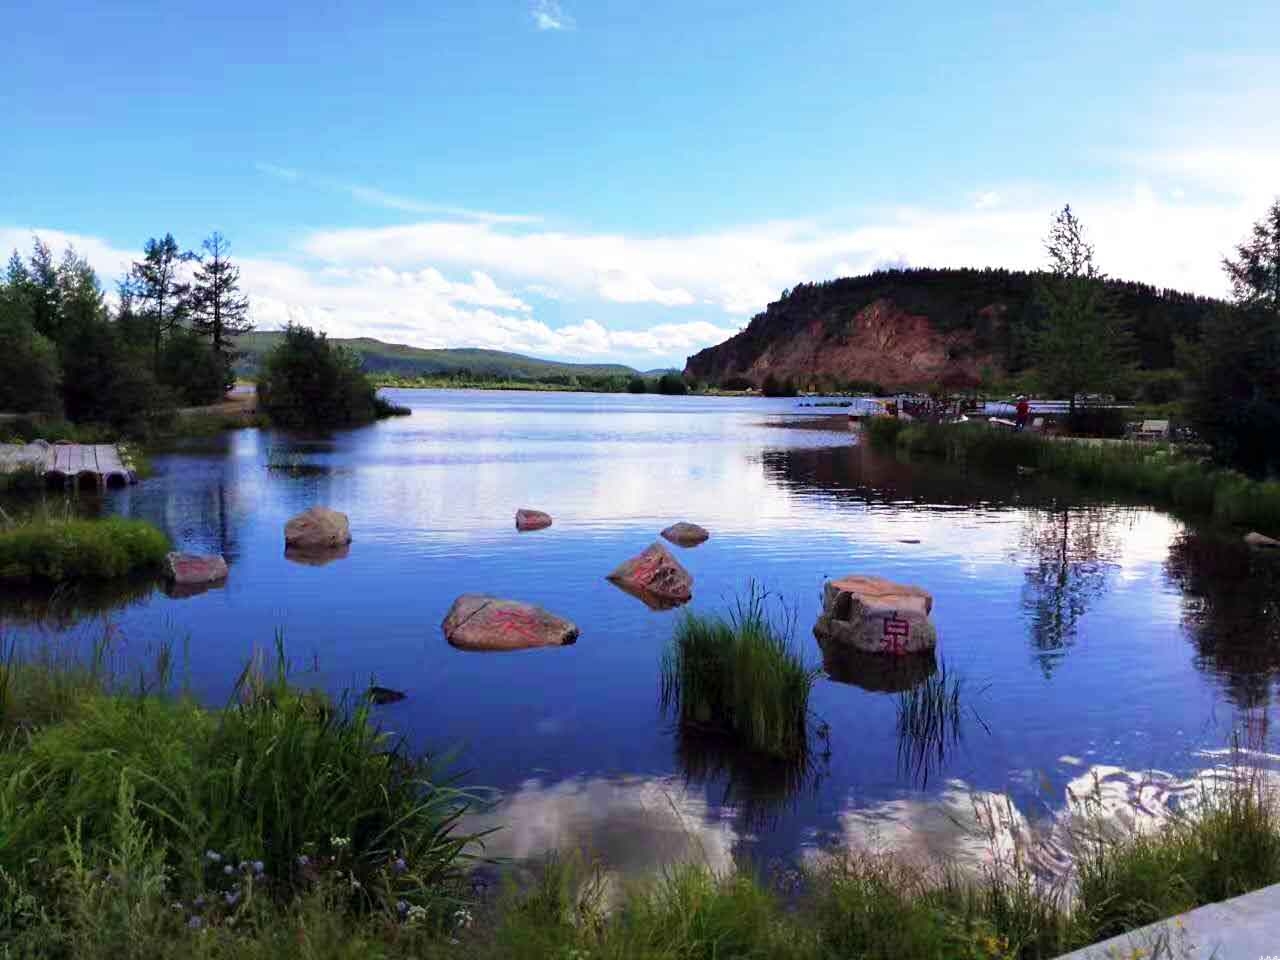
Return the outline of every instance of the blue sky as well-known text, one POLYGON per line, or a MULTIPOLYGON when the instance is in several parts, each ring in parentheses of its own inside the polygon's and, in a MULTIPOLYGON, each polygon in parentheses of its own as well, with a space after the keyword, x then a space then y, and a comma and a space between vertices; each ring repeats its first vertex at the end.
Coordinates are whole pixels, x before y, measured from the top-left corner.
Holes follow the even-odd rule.
POLYGON ((214 228, 230 237, 262 327, 297 319, 342 335, 364 334, 427 346, 479 345, 575 359, 663 365, 732 333, 785 287, 889 264, 1037 266, 1050 211, 1069 200, 1082 214, 1109 274, 1210 293, 1225 291, 1217 262, 1280 190, 1280 4, 1082 3, 1065 8, 1035 3, 646 2, 506 0, 502 2, 129 4, 19 2, 0 67, 0 243, 25 247, 33 230, 55 243, 75 242, 111 284, 147 237, 169 230, 191 248, 214 228))

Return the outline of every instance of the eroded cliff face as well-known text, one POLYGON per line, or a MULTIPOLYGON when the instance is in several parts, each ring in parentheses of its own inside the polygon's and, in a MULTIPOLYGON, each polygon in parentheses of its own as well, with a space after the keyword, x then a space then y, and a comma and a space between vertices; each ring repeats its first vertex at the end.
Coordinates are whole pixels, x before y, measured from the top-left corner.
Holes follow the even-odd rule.
MULTIPOLYGON (((1002 370, 995 351, 982 341, 977 327, 942 331, 924 314, 909 312, 887 297, 880 297, 860 307, 836 306, 805 319, 777 311, 757 317, 751 327, 717 347, 709 348, 688 359, 687 374, 716 384, 743 378, 759 385, 769 375, 804 388, 840 385, 860 381, 878 383, 889 389, 940 383, 962 384, 1002 370)), ((989 329, 1002 323, 1005 305, 989 304, 978 311, 989 329)))

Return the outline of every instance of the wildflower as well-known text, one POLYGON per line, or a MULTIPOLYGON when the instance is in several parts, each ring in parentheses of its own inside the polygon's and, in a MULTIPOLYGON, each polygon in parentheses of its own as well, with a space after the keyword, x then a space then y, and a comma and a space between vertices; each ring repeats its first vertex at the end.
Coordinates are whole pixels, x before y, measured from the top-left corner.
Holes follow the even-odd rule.
POLYGON ((247 872, 251 865, 249 861, 243 859, 239 864, 239 870, 242 872, 247 872))
POLYGON ((464 929, 469 929, 473 922, 473 918, 470 912, 466 908, 461 908, 453 914, 455 924, 455 928, 464 929))
POLYGON ((359 890, 362 886, 359 880, 352 874, 350 881, 351 889, 355 890, 359 890))
POLYGON ((265 866, 264 862, 260 860, 257 860, 252 863, 252 867, 255 874, 259 876, 263 875, 265 870, 265 866))
POLYGON ((240 894, 237 890, 227 891, 224 897, 227 906, 234 907, 238 902, 240 898, 240 894))
POLYGON ((311 863, 310 859, 307 855, 303 854, 297 857, 297 863, 299 867, 306 867, 311 863))
POLYGON ((223 871, 224 875, 231 876, 234 872, 233 868, 230 864, 224 865, 223 871))
POLYGON ((404 873, 407 869, 407 863, 404 858, 396 858, 392 864, 392 868, 395 873, 404 873))
POLYGON ((187 924, 188 928, 194 930, 201 929, 203 923, 202 919, 198 916, 193 915, 188 919, 187 924))
POLYGON ((338 849, 343 849, 349 846, 350 842, 350 838, 334 836, 331 839, 331 845, 338 849))
POLYGON ((427 918, 427 912, 425 908, 420 905, 411 905, 407 912, 407 919, 410 924, 424 922, 427 918))
POLYGON ((218 853, 210 849, 205 852, 205 858, 209 861, 216 864, 221 862, 222 856, 218 853))
POLYGON ((396 901, 396 907, 397 913, 403 916, 409 912, 410 904, 405 900, 401 899, 396 901))
POLYGON ((175 901, 170 904, 170 909, 176 912, 181 912, 185 909, 182 903, 175 901))
POLYGON ((206 904, 206 898, 202 895, 198 895, 193 902, 193 907, 197 909, 202 909, 206 904))

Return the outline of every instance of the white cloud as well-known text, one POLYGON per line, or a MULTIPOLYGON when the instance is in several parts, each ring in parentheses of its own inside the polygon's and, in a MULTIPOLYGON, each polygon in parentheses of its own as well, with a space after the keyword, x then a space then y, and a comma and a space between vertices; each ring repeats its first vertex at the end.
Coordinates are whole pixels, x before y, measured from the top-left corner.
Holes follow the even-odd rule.
POLYGON ((557 0, 534 0, 530 12, 537 29, 541 31, 558 31, 572 29, 575 25, 574 19, 564 12, 557 0))

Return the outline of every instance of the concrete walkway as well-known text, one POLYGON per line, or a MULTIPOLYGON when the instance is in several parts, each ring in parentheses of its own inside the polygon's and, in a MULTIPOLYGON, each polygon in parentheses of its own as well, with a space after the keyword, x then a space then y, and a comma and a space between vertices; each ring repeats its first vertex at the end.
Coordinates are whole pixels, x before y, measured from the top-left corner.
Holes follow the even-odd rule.
POLYGON ((1280 885, 1275 885, 1234 899, 1206 906, 1064 956, 1060 960, 1182 960, 1263 960, 1280 957, 1280 885))

